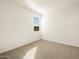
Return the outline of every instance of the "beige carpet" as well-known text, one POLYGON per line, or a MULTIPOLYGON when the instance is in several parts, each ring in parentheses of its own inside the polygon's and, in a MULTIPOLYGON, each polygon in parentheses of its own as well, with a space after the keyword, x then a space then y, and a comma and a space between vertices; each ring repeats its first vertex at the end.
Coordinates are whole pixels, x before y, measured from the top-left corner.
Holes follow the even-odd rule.
MULTIPOLYGON (((26 59, 75 59, 79 59, 79 48, 71 46, 66 45, 53 42, 51 42, 43 40, 39 40, 37 41, 32 43, 19 48, 15 49, 11 51, 9 51, 0 55, 5 56, 7 56, 8 59, 24 59, 25 54, 27 56, 28 53, 30 54, 29 58, 26 57, 26 59), (36 47, 35 53, 36 52, 35 54, 32 50, 34 48, 36 47), (29 53, 31 50, 32 53, 31 55, 30 53, 29 53), (33 56, 32 54, 33 54, 34 54, 34 58, 33 56), (33 58, 32 58, 32 57, 33 57, 33 58)), ((5 59, 6 59, 6 58, 5 57, 5 59)))

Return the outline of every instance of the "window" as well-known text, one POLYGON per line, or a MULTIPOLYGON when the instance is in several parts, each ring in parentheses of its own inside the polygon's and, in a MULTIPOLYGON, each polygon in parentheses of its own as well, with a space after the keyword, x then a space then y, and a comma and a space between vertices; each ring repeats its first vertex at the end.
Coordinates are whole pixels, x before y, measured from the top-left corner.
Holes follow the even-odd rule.
POLYGON ((32 20, 33 23, 33 27, 34 31, 39 31, 40 21, 40 17, 38 16, 34 16, 32 20))

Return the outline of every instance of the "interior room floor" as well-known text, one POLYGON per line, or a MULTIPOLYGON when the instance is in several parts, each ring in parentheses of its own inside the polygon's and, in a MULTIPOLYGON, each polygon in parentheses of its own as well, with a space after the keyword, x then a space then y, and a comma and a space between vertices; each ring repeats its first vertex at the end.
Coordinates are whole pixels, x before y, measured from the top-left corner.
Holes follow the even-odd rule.
POLYGON ((5 59, 79 59, 79 48, 77 47, 70 46, 66 45, 53 42, 51 42, 44 40, 40 40, 36 41, 30 44, 20 47, 10 51, 6 52, 0 55, 3 56, 8 57, 6 58, 2 58, 5 59))

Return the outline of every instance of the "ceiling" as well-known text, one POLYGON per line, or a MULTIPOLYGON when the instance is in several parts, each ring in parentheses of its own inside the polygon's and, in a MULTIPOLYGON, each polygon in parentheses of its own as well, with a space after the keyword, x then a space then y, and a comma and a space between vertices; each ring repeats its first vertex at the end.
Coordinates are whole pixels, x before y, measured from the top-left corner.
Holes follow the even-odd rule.
POLYGON ((68 6, 71 5, 75 4, 79 4, 79 0, 10 0, 10 1, 18 3, 18 4, 26 6, 37 12, 41 13, 42 14, 47 13, 52 10, 55 10, 59 8, 63 8, 68 6))

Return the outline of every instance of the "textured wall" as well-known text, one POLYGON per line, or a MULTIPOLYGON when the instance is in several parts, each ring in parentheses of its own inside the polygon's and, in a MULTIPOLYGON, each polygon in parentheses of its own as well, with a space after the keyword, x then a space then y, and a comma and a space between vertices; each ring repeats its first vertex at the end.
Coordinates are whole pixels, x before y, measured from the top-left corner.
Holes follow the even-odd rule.
POLYGON ((43 16, 42 23, 42 29, 41 27, 42 31, 42 35, 43 39, 55 42, 58 42, 70 45, 79 47, 79 4, 74 4, 64 7, 58 9, 54 11, 50 11, 50 13, 46 15, 43 16))
POLYGON ((27 8, 17 4, 11 2, 7 0, 0 0, 0 53, 10 50, 15 48, 29 43, 30 42, 32 42, 36 40, 40 39, 40 32, 35 32, 33 31, 32 18, 34 16, 40 16, 40 14, 38 14, 28 9, 27 8))

